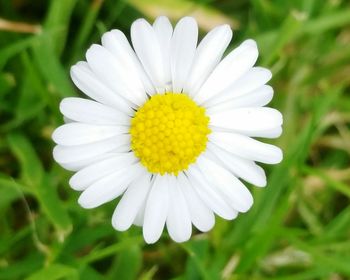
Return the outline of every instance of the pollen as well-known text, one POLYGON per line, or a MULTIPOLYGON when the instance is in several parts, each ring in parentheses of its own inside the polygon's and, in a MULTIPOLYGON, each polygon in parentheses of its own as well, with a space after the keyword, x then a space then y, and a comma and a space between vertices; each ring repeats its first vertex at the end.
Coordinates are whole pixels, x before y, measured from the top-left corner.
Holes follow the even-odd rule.
POLYGON ((209 133, 211 132, 208 126, 209 120, 205 113, 205 109, 199 106, 185 94, 178 93, 155 94, 139 108, 131 120, 131 126, 130 130, 131 138, 131 147, 134 153, 149 172, 163 174, 167 173, 176 175, 181 171, 186 170, 206 148, 209 133))

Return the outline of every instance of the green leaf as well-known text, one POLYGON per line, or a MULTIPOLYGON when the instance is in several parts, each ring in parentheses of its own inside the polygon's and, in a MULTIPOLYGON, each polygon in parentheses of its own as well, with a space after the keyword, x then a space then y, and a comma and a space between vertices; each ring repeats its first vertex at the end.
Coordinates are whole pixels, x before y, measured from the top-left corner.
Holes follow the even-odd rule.
POLYGON ((18 188, 18 187, 12 178, 7 178, 7 176, 2 176, 4 175, 0 174, 0 198, 1 196, 0 203, 0 211, 5 208, 14 201, 16 200, 22 196, 21 192, 18 188))
POLYGON ((262 46, 266 48, 266 51, 264 48, 262 51, 267 54, 264 58, 262 65, 270 65, 277 57, 283 49, 285 45, 293 40, 295 36, 302 26, 302 24, 305 19, 299 16, 295 13, 291 12, 281 25, 278 32, 274 34, 274 38, 269 38, 270 40, 269 44, 263 43, 262 46))
POLYGON ((141 243, 143 238, 139 237, 135 237, 131 238, 132 237, 125 239, 124 239, 120 241, 120 242, 101 249, 98 248, 90 252, 89 255, 85 256, 82 260, 86 263, 88 263, 96 261, 118 253, 126 248, 127 248, 131 246, 136 243, 141 243))
POLYGON ((40 36, 31 36, 31 37, 19 40, 6 46, 6 47, 0 49, 0 70, 5 66, 9 59, 10 59, 28 48, 32 46, 39 40, 40 36))
POLYGON ((40 253, 36 252, 27 252, 26 257, 23 259, 18 259, 16 262, 12 263, 8 264, 10 265, 4 267, 2 266, 0 270, 0 279, 6 279, 10 280, 17 279, 24 279, 34 271, 38 270, 43 264, 43 257, 40 253))
POLYGON ((25 279, 30 280, 46 280, 51 279, 49 280, 63 279, 72 280, 79 279, 77 270, 74 268, 61 264, 53 264, 40 270, 31 275, 31 276, 25 279))
POLYGON ((28 139, 24 135, 17 133, 10 133, 7 138, 10 148, 18 160, 20 164, 21 172, 21 176, 25 183, 35 188, 42 183, 44 175, 43 167, 32 145, 28 139))
POLYGON ((65 46, 68 29, 71 16, 74 8, 76 4, 77 0, 51 0, 51 2, 47 16, 44 26, 45 31, 51 30, 50 35, 50 39, 46 41, 47 47, 49 46, 54 48, 54 53, 60 54, 65 46))
POLYGON ((37 192, 38 198, 43 209, 49 219, 54 224, 57 229, 58 236, 60 241, 63 241, 66 235, 70 233, 73 227, 71 220, 66 209, 64 208, 63 203, 58 196, 57 192, 50 178, 46 175, 42 183, 38 187, 37 192))
POLYGON ((44 212, 58 230, 58 233, 61 238, 71 231, 72 225, 67 212, 64 208, 55 188, 47 174, 45 174, 42 164, 29 140, 24 135, 17 133, 11 133, 7 138, 12 151, 17 158, 20 164, 22 177, 24 182, 29 185, 36 195, 44 212))
POLYGON ((68 71, 63 67, 53 49, 50 44, 47 43, 47 38, 43 37, 43 39, 33 48, 34 58, 37 65, 43 77, 45 78, 52 93, 57 94, 61 97, 73 96, 76 95, 73 89, 72 84, 69 80, 68 71))
POLYGON ((120 251, 115 268, 112 269, 109 275, 109 279, 114 279, 119 278, 124 280, 130 280, 137 279, 137 276, 142 264, 142 257, 140 247, 136 245, 132 245, 120 251))
MULTIPOLYGON (((81 54, 81 50, 86 42, 94 26, 101 7, 103 2, 101 1, 93 1, 89 6, 88 10, 85 14, 83 19, 83 23, 80 26, 80 28, 78 32, 77 31, 77 36, 71 49, 71 55, 72 59, 70 60, 70 64, 75 64, 81 54)), ((118 5, 119 3, 115 4, 118 5)))
POLYGON ((15 84, 15 80, 13 75, 8 73, 4 73, 0 72, 0 98, 1 98, 6 94, 12 89, 14 88, 15 84))

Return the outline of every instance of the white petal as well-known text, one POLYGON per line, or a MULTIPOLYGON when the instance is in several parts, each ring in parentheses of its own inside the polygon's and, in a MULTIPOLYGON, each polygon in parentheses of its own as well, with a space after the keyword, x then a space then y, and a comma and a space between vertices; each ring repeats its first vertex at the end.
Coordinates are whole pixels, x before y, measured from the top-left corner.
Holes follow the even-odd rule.
POLYGON ((132 116, 133 111, 128 102, 110 89, 100 81, 92 71, 86 62, 80 62, 71 68, 71 77, 75 85, 83 92, 88 96, 93 99, 106 105, 118 109, 118 110, 132 116))
MULTIPOLYGON (((147 200, 148 195, 145 200, 139 209, 135 218, 133 222, 133 225, 140 227, 142 227, 143 226, 144 218, 145 209, 147 201, 147 200)), ((151 181, 151 187, 153 183, 151 181)))
POLYGON ((103 46, 107 49, 117 58, 122 62, 122 65, 124 65, 136 76, 140 78, 144 86, 145 91, 150 94, 155 93, 155 89, 146 73, 143 68, 142 64, 141 64, 123 32, 116 29, 106 33, 102 37, 102 42, 103 46))
POLYGON ((282 132, 282 126, 278 126, 273 128, 261 131, 257 131, 249 133, 242 133, 248 136, 255 137, 272 138, 277 138, 281 136, 282 132))
POLYGON ((140 106, 146 101, 147 97, 145 90, 141 81, 138 76, 135 68, 131 69, 125 63, 121 57, 116 58, 116 54, 112 55, 107 49, 99 45, 93 44, 86 53, 86 58, 90 67, 100 80, 105 82, 108 87, 121 96, 133 104, 140 106))
POLYGON ((80 160, 67 162, 63 163, 59 163, 61 166, 67 170, 72 171, 78 171, 90 165, 100 161, 106 159, 115 155, 115 153, 113 153, 113 151, 105 153, 96 155, 89 158, 80 160))
POLYGON ((212 132, 209 136, 209 140, 223 149, 232 153, 240 157, 264 163, 271 164, 275 164, 281 162, 283 155, 281 149, 275 146, 258 141, 246 136, 233 133, 221 132, 212 132))
POLYGON ((266 176, 264 171, 261 167, 257 165, 252 161, 240 158, 220 148, 212 143, 207 143, 207 150, 215 155, 216 160, 221 161, 227 169, 231 171, 236 176, 250 183, 260 187, 266 187, 266 176))
POLYGON ((187 203, 177 180, 174 176, 169 176, 169 205, 168 214, 166 222, 168 231, 171 238, 176 242, 184 242, 188 240, 191 236, 192 230, 190 215, 188 210, 187 203))
POLYGON ((215 222, 215 217, 212 211, 208 208, 195 191, 193 187, 188 180, 188 179, 183 173, 179 173, 178 178, 179 186, 186 199, 188 208, 191 218, 193 225, 198 229, 203 232, 207 232, 214 226, 215 222))
POLYGON ((82 169, 73 175, 70 180, 69 183, 72 188, 79 191, 84 190, 96 181, 114 172, 124 168, 133 164, 138 161, 132 152, 130 153, 124 153, 116 154, 108 158, 90 165, 82 169))
POLYGON ((183 17, 177 24, 175 28, 171 43, 170 57, 172 78, 173 92, 177 93, 181 92, 184 86, 190 72, 196 49, 198 37, 198 28, 197 23, 195 19, 190 17, 183 17))
POLYGON ((237 108, 252 107, 261 107, 266 105, 272 100, 273 94, 273 88, 268 85, 264 85, 259 88, 249 93, 238 96, 226 101, 212 106, 208 106, 206 110, 207 114, 213 114, 217 112, 222 112, 230 110, 237 108))
POLYGON ((94 124, 107 125, 130 125, 130 117, 125 114, 110 107, 94 101, 86 99, 73 97, 69 97, 63 99, 60 104, 60 110, 63 115, 71 120, 79 122, 94 124))
POLYGON ((121 231, 125 231, 131 226, 135 219, 139 211, 147 199, 148 193, 151 187, 151 174, 146 172, 146 173, 133 182, 128 188, 122 197, 115 210, 112 219, 112 224, 114 228, 121 231))
POLYGON ((168 212, 169 202, 169 188, 167 180, 167 175, 163 176, 157 175, 148 197, 145 210, 143 228, 143 234, 145 241, 149 244, 155 243, 160 237, 162 233, 166 220, 168 212))
POLYGON ((161 48, 163 65, 165 74, 166 84, 170 84, 171 82, 171 78, 170 57, 170 50, 171 40, 173 32, 173 28, 168 18, 164 16, 159 16, 155 21, 153 25, 154 30, 158 39, 161 48))
POLYGON ((97 207, 116 198, 124 192, 132 181, 136 180, 142 174, 146 172, 144 168, 138 163, 133 165, 117 171, 97 181, 87 188, 80 196, 78 202, 83 208, 88 208, 88 209, 97 207))
POLYGON ((147 21, 143 19, 139 19, 134 21, 131 27, 131 36, 132 42, 134 49, 146 72, 155 86, 157 91, 160 92, 164 91, 164 88, 166 84, 166 73, 163 62, 161 46, 160 47, 159 41, 155 32, 151 25, 147 21))
POLYGON ((198 46, 195 55, 191 70, 189 74, 189 78, 187 80, 184 88, 184 92, 188 93, 190 96, 194 96, 198 91, 210 74, 220 61, 232 37, 232 31, 229 25, 225 24, 217 27, 210 31, 202 40, 198 46))
POLYGON ((128 133, 130 127, 124 126, 96 125, 81 123, 74 122, 72 123, 64 124, 56 129, 52 134, 52 138, 54 142, 60 145, 69 146, 82 145, 96 142, 110 138, 114 136, 128 133))
POLYGON ((211 130, 215 132, 226 132, 239 133, 239 134, 251 137, 271 138, 275 138, 279 137, 282 133, 282 126, 277 126, 273 128, 261 130, 257 130, 251 131, 250 130, 244 131, 240 131, 229 129, 222 128, 211 126, 211 130))
POLYGON ((213 210, 216 214, 225 219, 231 220, 237 217, 238 212, 228 205, 228 204, 216 190, 211 186, 208 183, 203 177, 203 175, 197 167, 191 166, 187 171, 189 180, 191 184, 194 188, 199 196, 208 207, 213 210))
POLYGON ((256 108, 241 108, 233 109, 229 111, 219 112, 209 115, 210 119, 210 126, 215 132, 215 128, 223 129, 227 131, 231 131, 244 134, 248 136, 261 137, 264 135, 264 131, 273 129, 282 125, 283 121, 282 114, 278 110, 270 108, 262 107, 256 108))
POLYGON ((205 106, 209 107, 219 103, 221 103, 236 97, 242 96, 259 88, 268 82, 272 77, 271 71, 265 68, 259 67, 252 67, 249 71, 236 81, 227 88, 221 92, 211 99, 205 102, 205 106))
POLYGON ((86 160, 90 160, 90 159, 95 157, 112 151, 119 152, 125 152, 130 150, 130 135, 118 135, 103 141, 87 144, 75 146, 66 146, 58 145, 53 149, 53 154, 55 161, 61 164, 86 160))
MULTIPOLYGON (((145 209, 147 204, 148 196, 150 191, 149 189, 146 199, 143 202, 139 210, 138 211, 136 216, 133 222, 133 224, 137 226, 142 227, 144 222, 144 217, 145 209)), ((157 176, 153 176, 151 177, 150 190, 151 188, 154 183, 154 181, 157 176)))
POLYGON ((212 98, 227 88, 246 73, 255 63, 258 56, 258 52, 256 44, 253 40, 245 40, 240 46, 235 49, 224 58, 215 69, 199 91, 195 96, 194 99, 197 103, 201 105, 206 101, 212 98))
POLYGON ((224 168, 209 159, 204 154, 198 158, 197 161, 198 166, 204 176, 208 181, 210 185, 217 189, 217 191, 221 193, 223 197, 229 204, 232 208, 240 212, 245 212, 249 210, 253 203, 253 198, 251 194, 244 184, 231 173, 224 168))

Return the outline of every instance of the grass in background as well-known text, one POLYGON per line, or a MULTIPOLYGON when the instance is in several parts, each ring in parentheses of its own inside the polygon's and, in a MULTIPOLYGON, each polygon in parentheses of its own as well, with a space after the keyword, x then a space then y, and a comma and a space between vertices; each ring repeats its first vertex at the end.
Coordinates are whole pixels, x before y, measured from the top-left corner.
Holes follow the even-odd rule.
POLYGON ((349 130, 350 116, 350 6, 347 0, 309 0, 283 1, 253 0, 249 1, 179 0, 50 0, 0 0, 0 275, 0 279, 85 279, 253 279, 325 279, 335 280, 350 279, 350 167, 350 134, 349 130), (217 218, 216 226, 210 233, 196 233, 189 242, 178 244, 171 242, 166 235, 155 245, 149 246, 144 243, 140 229, 135 227, 125 233, 115 232, 109 223, 116 201, 92 210, 81 209, 76 202, 79 195, 68 187, 70 174, 55 164, 52 158, 53 143, 50 138, 53 129, 63 122, 57 106, 65 96, 81 95, 70 82, 69 69, 72 64, 84 58, 85 51, 92 42, 98 42, 102 33, 112 28, 122 29, 128 36, 130 23, 140 16, 152 20, 159 14, 166 14, 174 21, 183 15, 194 15, 199 22, 202 34, 215 25, 228 21, 234 29, 234 39, 231 49, 246 38, 256 38, 260 51, 259 65, 271 68, 274 75, 271 84, 276 91, 272 106, 284 112, 284 135, 274 143, 282 147, 286 156, 279 166, 266 166, 268 173, 268 185, 266 189, 251 188, 256 202, 251 211, 230 222, 217 218))

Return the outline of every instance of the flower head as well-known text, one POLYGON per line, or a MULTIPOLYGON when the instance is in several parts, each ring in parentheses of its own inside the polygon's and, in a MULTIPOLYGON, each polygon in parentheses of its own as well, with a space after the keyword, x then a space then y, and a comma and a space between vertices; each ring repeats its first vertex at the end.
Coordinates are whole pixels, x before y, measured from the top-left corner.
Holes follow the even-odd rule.
POLYGON ((265 68, 253 67, 258 57, 257 44, 252 40, 245 41, 222 59, 224 53, 232 37, 232 31, 228 25, 219 26, 210 31, 197 46, 198 30, 196 21, 189 17, 182 18, 174 28, 166 17, 158 17, 153 25, 142 19, 135 21, 131 28, 132 48, 124 34, 116 29, 102 35, 102 45, 92 45, 86 53, 86 62, 79 62, 71 68, 71 77, 76 86, 91 99, 75 98, 66 98, 61 102, 60 109, 67 123, 54 130, 53 139, 57 144, 53 152, 55 160, 66 169, 76 172, 70 180, 71 188, 82 192, 78 202, 85 208, 93 208, 122 196, 112 217, 112 224, 118 230, 126 230, 133 224, 142 226, 145 241, 152 244, 159 239, 165 225, 171 238, 179 243, 190 239, 193 225, 201 231, 209 231, 215 224, 214 214, 228 220, 234 219, 239 213, 248 211, 253 202, 252 196, 241 180, 262 187, 266 185, 265 172, 255 162, 274 164, 283 160, 280 148, 252 139, 256 137, 275 138, 281 134, 282 116, 277 110, 265 106, 272 100, 273 90, 266 83, 271 79, 271 72, 265 68))

